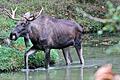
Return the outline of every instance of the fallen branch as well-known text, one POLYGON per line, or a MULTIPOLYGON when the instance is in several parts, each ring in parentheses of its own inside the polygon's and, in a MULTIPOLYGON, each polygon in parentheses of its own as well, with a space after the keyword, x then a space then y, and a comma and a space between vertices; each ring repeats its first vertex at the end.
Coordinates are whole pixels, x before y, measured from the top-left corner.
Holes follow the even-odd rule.
POLYGON ((95 17, 92 16, 88 14, 84 11, 80 11, 80 13, 84 16, 82 17, 86 17, 93 20, 104 23, 111 22, 115 22, 115 20, 111 19, 103 19, 95 17))

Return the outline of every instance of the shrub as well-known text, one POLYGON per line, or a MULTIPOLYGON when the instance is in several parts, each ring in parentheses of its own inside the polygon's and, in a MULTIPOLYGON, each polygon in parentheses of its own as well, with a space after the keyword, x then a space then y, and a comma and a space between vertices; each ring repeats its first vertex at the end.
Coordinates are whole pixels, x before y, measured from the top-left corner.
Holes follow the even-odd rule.
POLYGON ((24 54, 22 54, 18 51, 16 49, 3 46, 0 46, 0 71, 13 71, 14 69, 14 71, 19 69, 23 67, 23 64, 22 61, 23 63, 23 59, 22 55, 24 54))
MULTIPOLYGON (((24 61, 23 57, 24 59, 24 54, 14 48, 7 47, 3 46, 0 46, 0 71, 3 71, 1 72, 6 71, 16 71, 23 68, 24 66, 24 61)), ((43 67, 44 65, 44 53, 41 51, 37 52, 37 53, 30 56, 29 61, 29 66, 30 68, 34 68, 43 67)), ((56 62, 59 58, 59 57, 56 50, 52 50, 53 53, 51 53, 51 58, 50 65, 52 65, 56 63, 56 62)))
MULTIPOLYGON (((44 61, 45 57, 44 56, 44 52, 42 51, 38 51, 38 52, 30 56, 29 62, 29 66, 30 68, 34 68, 43 67, 45 65, 44 61)), ((50 65, 52 65, 56 63, 59 58, 59 56, 57 50, 51 50, 50 59, 50 65)))
POLYGON ((113 22, 111 22, 105 23, 105 27, 104 25, 103 30, 104 31, 112 32, 120 29, 119 25, 120 27, 120 13, 119 15, 120 11, 120 6, 115 7, 109 0, 107 3, 107 11, 108 11, 105 16, 107 19, 112 19, 113 22))

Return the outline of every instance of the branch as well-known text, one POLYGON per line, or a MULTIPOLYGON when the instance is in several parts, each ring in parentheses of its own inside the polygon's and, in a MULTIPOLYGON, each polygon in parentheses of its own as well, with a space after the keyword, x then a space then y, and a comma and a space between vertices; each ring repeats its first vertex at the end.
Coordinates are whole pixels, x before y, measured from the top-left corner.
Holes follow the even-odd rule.
POLYGON ((111 22, 115 22, 115 20, 111 19, 103 19, 95 17, 92 16, 83 11, 80 11, 80 13, 84 16, 82 17, 86 17, 93 20, 104 23, 111 22))

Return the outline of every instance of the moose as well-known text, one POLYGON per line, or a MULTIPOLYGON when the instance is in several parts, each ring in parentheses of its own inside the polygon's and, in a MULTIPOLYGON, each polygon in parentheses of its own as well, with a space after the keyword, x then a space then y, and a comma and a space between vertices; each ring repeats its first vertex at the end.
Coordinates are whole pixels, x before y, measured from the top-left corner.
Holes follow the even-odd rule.
MULTIPOLYGON (((17 9, 14 10, 13 9, 11 14, 9 13, 8 16, 13 19, 18 21, 15 28, 11 31, 10 36, 10 40, 16 40, 20 37, 24 37, 25 43, 27 47, 27 44, 30 39, 33 45, 24 55, 24 60, 26 69, 29 69, 28 64, 28 59, 30 55, 35 53, 39 50, 40 50, 44 51, 45 55, 45 69, 48 69, 50 60, 50 50, 53 49, 62 49, 65 60, 67 65, 71 62, 72 62, 72 59, 68 49, 69 46, 71 46, 75 47, 77 53, 80 61, 80 64, 84 64, 84 61, 82 53, 82 40, 81 38, 83 30, 82 25, 80 25, 74 21, 73 20, 59 19, 49 16, 48 16, 41 14, 43 10, 43 8, 42 8, 39 13, 33 14, 28 13, 30 12, 25 13, 21 18, 22 19, 16 18, 15 17, 15 13, 17 9)), ((7 12, 8 14, 8 11, 6 11, 7 12)))

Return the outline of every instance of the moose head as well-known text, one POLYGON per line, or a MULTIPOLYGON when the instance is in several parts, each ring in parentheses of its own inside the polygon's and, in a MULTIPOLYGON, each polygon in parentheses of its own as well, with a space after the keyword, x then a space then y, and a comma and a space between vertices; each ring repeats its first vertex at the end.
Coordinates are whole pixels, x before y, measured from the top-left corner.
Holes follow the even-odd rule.
POLYGON ((10 40, 16 40, 20 37, 24 37, 29 36, 27 34, 28 32, 27 27, 31 21, 32 21, 38 18, 41 14, 43 10, 43 6, 39 13, 34 14, 30 14, 30 12, 25 13, 24 15, 19 18, 15 18, 15 14, 17 9, 17 6, 14 10, 12 9, 11 8, 11 13, 9 10, 5 9, 4 9, 9 17, 10 18, 16 21, 17 21, 17 23, 15 27, 10 34, 10 40))

